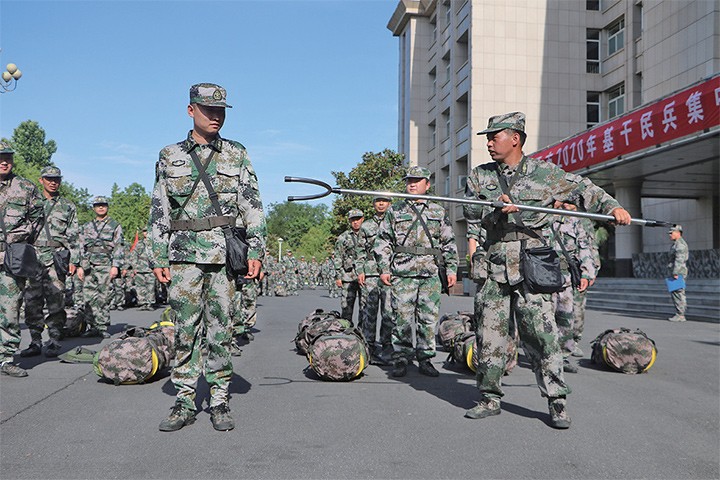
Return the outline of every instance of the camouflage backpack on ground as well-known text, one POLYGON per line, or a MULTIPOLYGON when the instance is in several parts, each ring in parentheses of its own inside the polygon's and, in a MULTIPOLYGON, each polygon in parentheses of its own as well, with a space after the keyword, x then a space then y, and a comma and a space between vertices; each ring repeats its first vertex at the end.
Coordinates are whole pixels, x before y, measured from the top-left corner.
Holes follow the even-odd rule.
POLYGON ((466 332, 474 331, 474 314, 471 312, 465 312, 459 311, 455 314, 445 314, 440 318, 437 330, 437 334, 438 340, 445 351, 452 352, 454 347, 454 340, 460 335, 466 332))
POLYGON ((322 380, 337 381, 349 381, 360 376, 368 364, 369 352, 362 334, 356 327, 351 326, 340 332, 325 332, 314 339, 309 348, 307 356, 311 368, 322 380))
MULTIPOLYGON (((478 350, 476 344, 476 332, 468 331, 459 334, 453 342, 453 346, 448 360, 453 363, 458 363, 466 366, 475 373, 477 371, 478 359, 478 350)), ((517 364, 518 360, 518 345, 519 339, 516 329, 515 337, 512 341, 508 341, 506 353, 507 357, 505 370, 505 374, 509 374, 517 364)))
POLYGON ((633 332, 626 328, 608 330, 599 335, 592 343, 592 361, 597 364, 605 365, 615 370, 628 374, 644 373, 649 370, 656 360, 657 352, 655 342, 639 329, 633 332))
POLYGON ((95 356, 93 360, 95 374, 112 382, 116 385, 144 383, 149 380, 159 371, 169 366, 174 356, 174 324, 168 321, 161 321, 154 324, 148 329, 136 327, 128 330, 118 339, 111 342, 103 347, 95 356))
POLYGON ((321 309, 317 309, 301 321, 298 326, 298 332, 295 338, 295 342, 298 353, 306 355, 310 345, 315 338, 324 333, 344 331, 352 326, 352 322, 342 319, 339 312, 335 311, 326 312, 321 309))

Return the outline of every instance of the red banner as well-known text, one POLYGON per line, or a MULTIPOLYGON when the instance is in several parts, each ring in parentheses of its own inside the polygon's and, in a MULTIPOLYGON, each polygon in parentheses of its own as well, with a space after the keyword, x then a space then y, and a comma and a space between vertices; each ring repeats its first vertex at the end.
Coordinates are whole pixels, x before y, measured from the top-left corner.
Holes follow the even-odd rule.
POLYGON ((573 171, 651 147, 720 125, 720 74, 710 79, 605 123, 583 133, 536 152, 530 156, 555 163, 567 171, 573 171))

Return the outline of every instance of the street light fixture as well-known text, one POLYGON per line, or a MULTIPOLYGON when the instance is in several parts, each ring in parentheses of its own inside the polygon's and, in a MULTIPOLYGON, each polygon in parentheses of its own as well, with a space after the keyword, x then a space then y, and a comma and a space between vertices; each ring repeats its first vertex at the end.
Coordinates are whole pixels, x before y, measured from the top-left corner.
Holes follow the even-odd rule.
POLYGON ((0 76, 2 78, 2 82, 0 82, 0 93, 3 93, 12 91, 16 88, 18 80, 22 77, 22 73, 15 64, 11 63, 6 65, 6 69, 0 76))
POLYGON ((282 257, 282 244, 284 240, 280 237, 278 237, 278 249, 279 247, 278 259, 281 259, 282 257))

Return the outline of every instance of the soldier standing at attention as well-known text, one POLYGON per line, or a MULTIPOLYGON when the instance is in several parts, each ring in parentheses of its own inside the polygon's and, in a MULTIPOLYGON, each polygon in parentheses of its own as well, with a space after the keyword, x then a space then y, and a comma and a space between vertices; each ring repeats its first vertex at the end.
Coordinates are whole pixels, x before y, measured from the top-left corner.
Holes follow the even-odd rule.
POLYGON ((142 231, 142 236, 138 241, 135 247, 130 253, 129 271, 136 291, 137 296, 138 310, 147 311, 152 311, 155 302, 154 295, 154 285, 155 277, 153 273, 152 250, 146 227, 142 231))
POLYGON ((96 215, 96 219, 84 225, 81 234, 81 261, 80 266, 77 270, 78 276, 83 282, 83 292, 86 318, 89 329, 80 336, 84 337, 99 337, 110 338, 108 328, 110 324, 111 281, 118 276, 124 264, 124 241, 121 224, 108 216, 108 199, 103 196, 95 196, 93 203, 93 209, 96 215))
POLYGON ((7 144, 0 142, 0 231, 2 238, 0 248, 0 373, 14 377, 27 377, 27 371, 12 363, 14 355, 18 349, 21 341, 21 335, 19 321, 19 313, 26 282, 24 278, 16 277, 2 267, 8 245, 16 243, 33 243, 39 234, 43 224, 43 200, 34 184, 12 173, 14 162, 14 150, 7 144))
POLYGON ((19 354, 24 358, 41 354, 43 328, 47 325, 50 338, 46 346, 45 357, 55 357, 59 354, 61 346, 62 330, 66 323, 65 300, 65 278, 74 275, 79 259, 79 229, 76 213, 76 206, 70 201, 58 195, 62 177, 59 168, 52 166, 42 168, 40 182, 43 188, 45 224, 35 243, 38 259, 42 265, 42 275, 36 279, 29 279, 25 294, 25 321, 31 336, 31 344, 19 354), (54 255, 63 258, 63 265, 54 262, 54 255), (46 318, 42 312, 45 306, 49 312, 46 318))
MULTIPOLYGON (((419 373, 436 378, 439 374, 430 361, 436 355, 435 342, 435 328, 438 320, 442 285, 438 274, 439 268, 438 263, 441 258, 447 270, 448 286, 453 287, 457 279, 458 254, 453 231, 444 207, 432 201, 407 199, 394 203, 387 211, 378 231, 374 246, 374 252, 382 283, 391 287, 391 305, 394 316, 394 326, 392 336, 394 367, 391 374, 397 378, 407 375, 407 366, 415 357, 419 361, 419 373), (415 346, 413 346, 413 324, 417 330, 415 346)), ((405 177, 407 194, 424 195, 430 187, 430 170, 416 166, 409 168, 405 177)))
POLYGON ((374 197, 373 204, 375 214, 361 225, 358 235, 357 264, 358 280, 364 300, 364 308, 361 312, 360 327, 371 351, 370 362, 382 365, 388 365, 391 360, 392 352, 391 336, 393 325, 393 321, 390 300, 390 287, 380 281, 380 275, 375 258, 373 249, 378 230, 391 203, 388 197, 374 197), (377 320, 378 310, 380 313, 381 321, 378 338, 377 320))
POLYGON ((298 263, 291 250, 287 249, 286 255, 282 260, 282 267, 284 279, 287 287, 287 295, 298 295, 299 282, 298 277, 298 263))
MULTIPOLYGON (((687 243, 683 238, 682 225, 674 225, 668 232, 670 238, 673 242, 670 251, 670 261, 668 265, 670 278, 678 279, 681 274, 686 279, 688 274, 687 263, 689 256, 689 249, 687 243)), ((668 319, 670 322, 686 322, 685 313, 687 307, 685 291, 685 287, 671 292, 672 300, 675 308, 676 314, 668 319)))
POLYGON ((228 225, 246 228, 249 247, 247 279, 254 279, 260 274, 265 246, 266 228, 256 176, 244 146, 238 142, 222 138, 219 134, 226 118, 226 90, 215 84, 203 83, 191 86, 188 114, 193 120, 193 128, 184 141, 162 148, 156 167, 156 178, 152 199, 149 226, 153 249, 154 272, 159 281, 168 285, 169 304, 176 313, 175 366, 170 377, 177 390, 176 402, 169 415, 159 426, 160 431, 175 431, 194 422, 196 408, 195 399, 198 380, 203 372, 210 389, 210 410, 213 427, 221 431, 232 430, 235 424, 230 412, 228 391, 233 369, 230 352, 233 332, 232 303, 237 281, 226 270, 226 242, 222 227, 228 225), (217 196, 221 212, 217 212, 195 162, 200 162, 217 196))
MULTIPOLYGON (((481 223, 486 235, 483 247, 485 268, 479 268, 479 274, 487 277, 480 291, 481 301, 474 303, 481 308, 476 314, 478 344, 482 344, 477 372, 477 383, 480 394, 478 405, 465 413, 465 417, 477 419, 500 414, 501 382, 507 360, 505 355, 509 324, 514 314, 525 354, 529 357, 542 395, 548 398, 552 427, 569 429, 570 419, 566 409, 566 396, 571 390, 564 382, 562 353, 560 349, 552 302, 552 294, 530 292, 523 280, 520 265, 521 244, 529 248, 548 244, 552 234, 549 228, 554 216, 543 213, 521 211, 513 204, 500 210, 476 205, 466 205, 463 211, 469 223, 481 223)), ((468 177, 466 196, 476 199, 549 207, 557 200, 563 203, 575 198, 587 211, 612 214, 618 224, 630 224, 631 216, 609 195, 587 179, 565 172, 554 164, 524 156, 522 148, 526 138, 524 113, 514 112, 489 118, 488 128, 478 133, 487 135, 487 147, 493 162, 476 166, 468 177)))
POLYGON ((356 267, 356 262, 358 243, 358 233, 364 219, 363 211, 356 209, 351 209, 348 214, 348 220, 351 228, 340 234, 336 241, 334 253, 335 271, 335 283, 341 291, 341 314, 342 318, 352 321, 353 314, 356 298, 358 298, 359 308, 359 314, 361 318, 364 307, 364 300, 360 293, 360 289, 356 267))

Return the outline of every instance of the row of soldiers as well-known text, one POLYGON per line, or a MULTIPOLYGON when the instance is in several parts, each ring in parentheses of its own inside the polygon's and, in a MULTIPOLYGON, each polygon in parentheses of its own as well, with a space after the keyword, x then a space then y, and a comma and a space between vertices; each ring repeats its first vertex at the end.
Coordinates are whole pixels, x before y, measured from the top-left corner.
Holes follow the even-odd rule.
POLYGON ((320 288, 328 289, 331 298, 340 296, 339 290, 335 284, 336 268, 333 254, 320 262, 313 256, 310 261, 305 261, 305 256, 301 256, 299 260, 294 256, 292 250, 287 250, 279 262, 270 253, 266 251, 260 283, 259 296, 283 296, 298 295, 299 290, 307 288, 313 290, 320 288))

